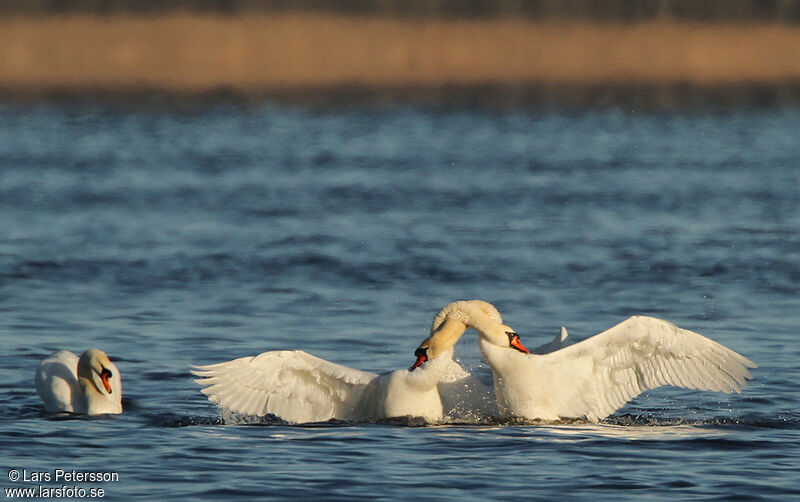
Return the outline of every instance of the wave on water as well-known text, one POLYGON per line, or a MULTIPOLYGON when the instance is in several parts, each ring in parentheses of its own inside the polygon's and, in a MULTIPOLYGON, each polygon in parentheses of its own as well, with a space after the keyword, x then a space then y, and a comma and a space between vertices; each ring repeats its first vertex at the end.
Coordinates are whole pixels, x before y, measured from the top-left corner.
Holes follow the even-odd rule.
POLYGON ((175 428, 179 427, 224 425, 225 423, 220 417, 198 416, 189 416, 170 413, 161 413, 159 414, 148 415, 148 419, 151 425, 157 427, 175 428))
POLYGON ((775 416, 744 415, 736 417, 724 416, 699 419, 668 418, 650 414, 626 414, 609 417, 601 422, 609 425, 630 426, 676 426, 689 425, 712 426, 737 426, 773 429, 800 429, 800 414, 793 412, 788 412, 775 416))
POLYGON ((733 427, 748 427, 768 429, 800 429, 800 413, 786 412, 776 416, 745 415, 736 417, 726 416, 716 416, 699 419, 690 419, 660 416, 656 414, 628 414, 614 415, 596 423, 580 418, 564 419, 557 421, 532 420, 515 417, 503 418, 492 415, 477 415, 453 417, 447 417, 442 421, 430 423, 421 417, 408 416, 358 422, 352 421, 333 420, 298 424, 293 424, 271 414, 264 416, 251 416, 220 410, 219 416, 190 416, 171 414, 160 414, 149 417, 153 425, 165 427, 182 427, 200 425, 255 426, 326 427, 349 427, 361 425, 386 425, 404 427, 479 426, 507 427, 528 426, 604 425, 627 427, 665 427, 688 426, 733 427))

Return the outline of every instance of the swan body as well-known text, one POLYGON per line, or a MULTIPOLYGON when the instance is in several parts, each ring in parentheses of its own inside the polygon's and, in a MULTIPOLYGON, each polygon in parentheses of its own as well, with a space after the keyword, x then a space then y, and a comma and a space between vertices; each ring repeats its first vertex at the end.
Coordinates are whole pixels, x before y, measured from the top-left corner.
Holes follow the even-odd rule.
POLYGON ((266 352, 254 357, 245 357, 217 364, 195 367, 193 374, 203 377, 195 381, 203 386, 202 392, 222 408, 242 415, 259 416, 274 415, 292 423, 322 422, 334 419, 346 421, 360 421, 405 416, 419 416, 428 421, 438 420, 444 414, 436 385, 451 361, 447 355, 430 360, 424 366, 412 372, 406 369, 394 371, 380 375, 347 367, 330 362, 299 350, 266 352))
POLYGON ((701 335, 660 319, 642 316, 634 316, 593 337, 556 351, 540 355, 510 347, 502 327, 480 333, 479 344, 482 355, 493 371, 495 393, 499 410, 502 415, 549 421, 578 417, 593 421, 601 420, 644 391, 666 385, 728 393, 740 391, 752 377, 748 369, 757 365, 745 357, 701 335))
POLYGON ((63 350, 53 353, 42 361, 37 370, 35 380, 37 392, 44 404, 45 410, 50 413, 70 413, 92 415, 122 413, 121 394, 121 377, 118 369, 105 353, 97 349, 92 349, 83 353, 80 358, 70 351, 63 350))
POLYGON ((445 411, 440 390, 446 386, 470 376, 452 360, 453 346, 472 322, 469 313, 462 310, 463 305, 451 304, 442 308, 435 318, 431 330, 431 335, 422 342, 415 353, 417 361, 411 368, 393 371, 380 375, 350 368, 330 362, 301 351, 273 351, 211 365, 194 367, 193 373, 201 378, 194 380, 203 387, 201 391, 213 402, 225 410, 245 415, 258 416, 274 415, 293 423, 319 422, 334 419, 348 421, 367 421, 409 416, 424 418, 428 422, 436 422, 444 417, 445 411))

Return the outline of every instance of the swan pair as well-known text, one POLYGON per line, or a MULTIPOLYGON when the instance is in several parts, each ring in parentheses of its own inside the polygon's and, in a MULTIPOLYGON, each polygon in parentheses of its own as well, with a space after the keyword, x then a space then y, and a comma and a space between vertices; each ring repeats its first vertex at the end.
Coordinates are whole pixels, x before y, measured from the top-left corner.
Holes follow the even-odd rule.
MULTIPOLYGON (((478 331, 481 354, 492 369, 497 408, 502 416, 549 421, 575 417, 598 422, 644 391, 665 385, 724 392, 740 392, 751 375, 747 368, 757 367, 752 361, 703 336, 659 319, 639 316, 632 317, 602 333, 576 344, 544 354, 532 353, 525 348, 516 332, 504 324, 498 310, 486 301, 456 301, 442 308, 434 319, 430 334, 415 351, 416 361, 411 368, 378 375, 341 366, 300 351, 276 351, 206 366, 196 366, 193 372, 210 400, 226 410, 246 415, 263 416, 271 414, 293 423, 326 421, 331 419, 358 421, 407 416, 421 417, 430 422, 440 421, 445 415, 445 402, 452 401, 456 390, 474 387, 475 380, 452 360, 455 344, 469 327, 478 331)), ((546 350, 567 337, 564 328, 546 350)))
POLYGON ((89 415, 116 414, 122 413, 121 394, 121 378, 119 370, 103 351, 96 349, 89 349, 79 357, 71 352, 64 350, 53 353, 42 361, 36 372, 35 380, 37 392, 44 404, 45 410, 50 413, 72 413, 89 415))

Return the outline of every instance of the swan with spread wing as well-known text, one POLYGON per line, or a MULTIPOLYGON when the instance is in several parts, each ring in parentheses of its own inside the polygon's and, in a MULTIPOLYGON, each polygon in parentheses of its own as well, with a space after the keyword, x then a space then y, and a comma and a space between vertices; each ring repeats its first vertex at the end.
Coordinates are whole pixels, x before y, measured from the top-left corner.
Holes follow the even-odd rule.
MULTIPOLYGON (((684 329, 664 320, 643 316, 634 316, 599 334, 575 344, 544 354, 532 354, 522 345, 516 332, 503 324, 488 325, 486 329, 479 331, 479 346, 484 359, 492 369, 497 404, 501 415, 537 420, 554 421, 566 418, 584 418, 593 422, 603 419, 646 390, 668 385, 693 389, 728 393, 740 392, 752 376, 748 368, 758 367, 751 360, 700 334, 684 329)), ((486 305, 481 311, 490 310, 486 305)))
POLYGON ((470 302, 456 302, 443 307, 434 319, 430 334, 415 351, 416 361, 411 368, 398 370, 379 375, 339 365, 298 350, 265 352, 259 355, 203 366, 194 366, 193 373, 200 378, 195 381, 203 387, 202 392, 222 409, 244 415, 255 416, 274 415, 292 423, 320 422, 334 419, 348 421, 366 421, 408 416, 421 417, 430 422, 440 421, 445 415, 446 407, 452 407, 454 402, 466 399, 485 403, 492 393, 453 361, 453 347, 467 328, 488 329, 499 323, 499 313, 481 311, 481 305, 470 302))

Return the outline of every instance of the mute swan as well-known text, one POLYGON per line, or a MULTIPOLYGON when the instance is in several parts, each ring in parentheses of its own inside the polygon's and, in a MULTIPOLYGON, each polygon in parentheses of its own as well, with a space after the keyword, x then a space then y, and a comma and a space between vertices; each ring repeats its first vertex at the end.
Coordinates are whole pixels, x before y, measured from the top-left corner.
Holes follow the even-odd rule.
MULTIPOLYGON (((252 416, 274 415, 293 423, 317 422, 331 420, 360 421, 409 416, 421 417, 430 422, 441 420, 445 412, 440 391, 444 391, 448 406, 459 399, 449 394, 471 385, 482 385, 466 381, 471 377, 452 360, 453 346, 469 326, 476 327, 472 316, 475 310, 461 301, 443 307, 435 317, 429 337, 424 340, 415 351, 416 361, 411 367, 379 375, 342 366, 300 351, 273 351, 206 366, 194 366, 193 374, 202 377, 194 381, 203 386, 202 393, 224 410, 252 416)), ((492 324, 491 316, 483 314, 476 321, 480 326, 492 324)), ((483 395, 478 389, 473 394, 481 399, 483 395)))
POLYGON ((69 351, 63 350, 55 352, 43 360, 37 370, 35 379, 37 392, 44 404, 46 411, 52 413, 65 412, 90 415, 122 413, 121 396, 121 378, 119 370, 103 351, 96 349, 89 349, 79 357, 69 351))
POLYGON ((642 316, 634 316, 599 334, 578 343, 544 355, 531 354, 520 344, 511 343, 518 335, 500 324, 479 333, 479 344, 482 355, 492 369, 498 407, 502 415, 551 421, 566 418, 584 417, 592 422, 601 420, 644 391, 666 385, 728 393, 741 390, 752 376, 748 369, 757 367, 755 363, 735 352, 699 334, 678 327, 664 320, 642 316))

